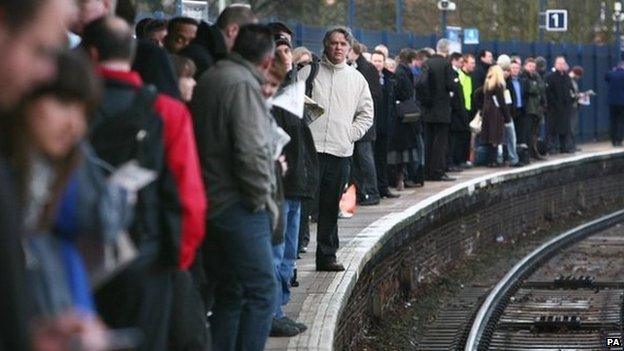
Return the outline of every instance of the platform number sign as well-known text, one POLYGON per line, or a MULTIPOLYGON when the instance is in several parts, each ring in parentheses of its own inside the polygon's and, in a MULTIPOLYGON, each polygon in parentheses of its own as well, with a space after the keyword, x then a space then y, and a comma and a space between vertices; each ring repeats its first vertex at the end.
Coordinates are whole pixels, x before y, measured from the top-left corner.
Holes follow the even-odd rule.
POLYGON ((567 10, 556 9, 558 10, 546 10, 546 30, 549 31, 561 31, 559 32, 567 31, 568 27, 568 14, 567 10))

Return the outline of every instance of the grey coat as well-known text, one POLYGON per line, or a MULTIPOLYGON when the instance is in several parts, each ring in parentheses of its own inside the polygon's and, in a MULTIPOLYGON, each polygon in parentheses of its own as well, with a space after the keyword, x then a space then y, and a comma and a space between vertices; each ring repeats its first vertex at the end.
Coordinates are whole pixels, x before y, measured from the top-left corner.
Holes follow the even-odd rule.
POLYGON ((210 205, 208 218, 213 218, 233 204, 240 201, 251 211, 268 210, 274 222, 277 217, 278 207, 272 196, 276 189, 276 179, 273 156, 274 149, 272 126, 273 121, 261 92, 262 76, 254 66, 239 55, 234 53, 214 66, 202 75, 195 90, 193 99, 190 105, 194 119, 196 136, 204 180, 210 205))

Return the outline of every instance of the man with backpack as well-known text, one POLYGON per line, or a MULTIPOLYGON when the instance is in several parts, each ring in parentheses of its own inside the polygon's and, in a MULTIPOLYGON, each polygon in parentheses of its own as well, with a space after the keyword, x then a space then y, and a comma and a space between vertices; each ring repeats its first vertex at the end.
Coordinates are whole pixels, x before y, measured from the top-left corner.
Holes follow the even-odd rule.
POLYGON ((131 71, 134 43, 129 25, 119 17, 105 17, 92 22, 85 28, 82 46, 99 66, 99 71, 105 82, 105 97, 91 125, 90 140, 98 156, 118 169, 136 159, 140 168, 135 168, 128 178, 140 178, 145 172, 156 175, 155 181, 144 185, 138 193, 134 220, 130 233, 139 250, 139 257, 128 267, 96 292, 97 307, 105 321, 113 327, 139 327, 144 334, 145 342, 140 350, 169 350, 168 337, 173 292, 172 288, 173 274, 178 267, 188 268, 193 261, 195 253, 204 236, 206 198, 204 193, 190 115, 183 105, 172 98, 157 94, 154 87, 144 86, 138 73, 131 71))
POLYGON ((309 125, 312 133, 319 158, 319 191, 317 192, 319 204, 316 261, 316 270, 321 271, 344 271, 344 266, 336 261, 336 254, 339 244, 337 224, 340 198, 348 177, 349 158, 353 155, 354 143, 362 138, 373 124, 374 108, 370 90, 366 79, 354 68, 347 65, 347 56, 354 39, 350 29, 338 26, 326 32, 323 42, 324 46, 324 57, 320 64, 304 67, 299 73, 298 78, 312 84, 311 98, 324 108, 324 113, 309 125), (309 77, 314 78, 311 83, 309 77))

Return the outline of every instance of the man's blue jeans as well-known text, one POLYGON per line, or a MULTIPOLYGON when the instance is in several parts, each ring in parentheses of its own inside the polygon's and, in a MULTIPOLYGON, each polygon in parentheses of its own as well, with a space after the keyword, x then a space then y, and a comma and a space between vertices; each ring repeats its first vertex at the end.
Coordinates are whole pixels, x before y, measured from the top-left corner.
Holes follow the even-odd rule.
POLYGON ((213 349, 226 351, 237 350, 263 351, 270 329, 272 316, 274 309, 276 285, 271 246, 271 227, 269 213, 265 211, 252 212, 238 201, 216 217, 209 219, 208 235, 206 241, 209 279, 215 288, 215 298, 212 316, 210 320, 213 337, 213 349))
POLYGON ((276 296, 274 316, 278 318, 285 317, 281 307, 286 305, 290 299, 290 284, 293 274, 297 257, 300 221, 301 201, 298 199, 285 199, 283 207, 284 217, 284 242, 278 245, 273 245, 273 258, 275 273, 277 280, 277 292, 276 296))

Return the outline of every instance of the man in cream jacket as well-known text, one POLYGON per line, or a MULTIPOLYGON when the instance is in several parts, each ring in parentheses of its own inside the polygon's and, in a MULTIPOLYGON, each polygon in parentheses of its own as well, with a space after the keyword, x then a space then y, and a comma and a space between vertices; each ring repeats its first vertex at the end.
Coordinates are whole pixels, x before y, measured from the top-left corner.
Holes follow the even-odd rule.
MULTIPOLYGON (((354 142, 362 138, 373 124, 374 107, 367 81, 356 69, 347 65, 347 55, 353 42, 351 31, 345 27, 335 27, 326 32, 323 42, 324 46, 324 56, 320 64, 318 73, 313 82, 312 98, 324 108, 324 114, 310 124, 319 160, 319 186, 318 197, 319 211, 317 237, 316 268, 320 271, 341 271, 345 268, 335 260, 339 244, 337 223, 340 198, 348 178, 349 160, 353 153, 354 142)), ((310 74, 311 69, 309 65, 300 71, 298 77, 300 81, 305 81, 310 74)))

